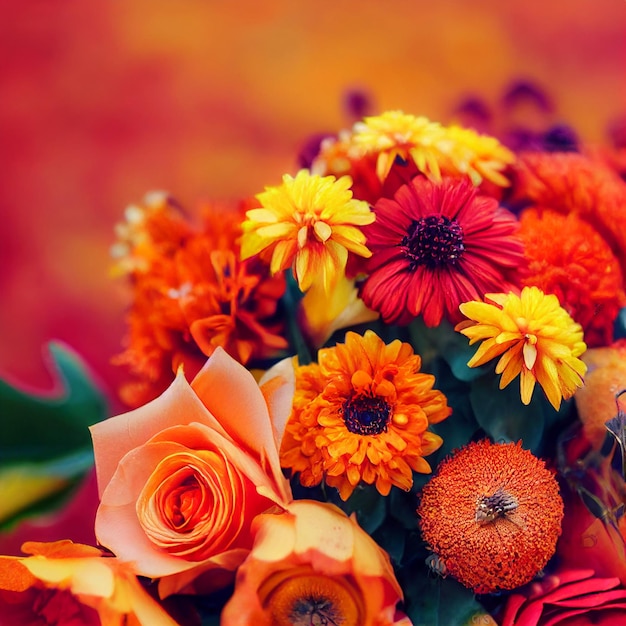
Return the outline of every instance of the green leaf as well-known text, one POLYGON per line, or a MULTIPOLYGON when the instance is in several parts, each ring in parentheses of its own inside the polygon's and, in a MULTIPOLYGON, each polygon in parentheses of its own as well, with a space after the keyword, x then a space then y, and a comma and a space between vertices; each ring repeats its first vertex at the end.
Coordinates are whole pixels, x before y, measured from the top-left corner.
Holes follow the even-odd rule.
POLYGON ((349 515, 354 512, 359 524, 368 534, 372 534, 383 522, 386 516, 387 508, 386 497, 381 495, 374 486, 361 483, 355 489, 353 493, 345 503, 338 503, 340 507, 349 515))
POLYGON ((60 344, 53 343, 49 345, 58 392, 54 395, 34 395, 18 389, 4 381, 0 381, 0 499, 5 500, 0 508, 0 522, 5 528, 30 512, 41 512, 40 502, 56 502, 54 497, 66 491, 94 464, 89 426, 107 417, 107 407, 103 395, 92 380, 85 365, 75 353, 60 344))
POLYGON ((427 327, 420 317, 409 325, 411 342, 418 354, 422 357, 424 368, 428 371, 431 362, 441 356, 447 363, 455 377, 462 381, 471 381, 483 375, 488 368, 488 364, 481 367, 473 368, 468 367, 467 364, 476 351, 476 346, 470 346, 466 337, 455 331, 451 324, 443 320, 439 326, 432 328, 427 327))
POLYGON ((475 597, 472 591, 466 588, 451 578, 442 578, 433 573, 424 572, 416 575, 406 577, 403 585, 406 601, 406 612, 414 626, 464 626, 471 623, 481 623, 475 620, 475 615, 485 615, 485 610, 475 597))
POLYGON ((540 446, 545 426, 544 404, 536 397, 541 390, 536 389, 530 404, 525 406, 521 401, 519 388, 515 381, 500 391, 497 376, 486 376, 473 382, 470 397, 471 404, 478 423, 495 442, 516 442, 521 440, 525 448, 536 451, 540 446))

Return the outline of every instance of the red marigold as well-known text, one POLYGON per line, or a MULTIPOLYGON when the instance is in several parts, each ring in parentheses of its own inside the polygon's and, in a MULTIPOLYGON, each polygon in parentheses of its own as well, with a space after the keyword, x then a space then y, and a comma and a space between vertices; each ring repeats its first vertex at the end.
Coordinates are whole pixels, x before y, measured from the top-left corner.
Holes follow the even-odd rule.
POLYGON ((516 289, 517 266, 523 261, 523 245, 515 235, 518 229, 517 219, 492 198, 480 195, 468 180, 444 179, 442 183, 435 183, 419 175, 398 190, 393 199, 381 198, 374 207, 376 222, 364 228, 368 246, 373 254, 366 267, 369 275, 362 287, 361 296, 367 306, 381 314, 385 322, 405 324, 421 314, 427 326, 437 326, 445 315, 452 322, 460 322, 459 303, 482 298, 484 293, 516 289))
POLYGON ((593 225, 609 244, 622 265, 622 272, 626 272, 626 231, 623 227, 623 222, 626 211, 626 183, 613 170, 596 159, 592 159, 578 153, 529 152, 523 155, 515 166, 514 199, 538 206, 551 208, 563 213, 575 213, 593 225))
POLYGON ((527 262, 522 278, 523 285, 536 286, 546 293, 556 295, 562 307, 583 327, 586 343, 591 346, 606 345, 611 342, 614 321, 621 307, 626 306, 626 295, 623 288, 623 278, 619 263, 608 244, 594 228, 574 213, 565 215, 549 209, 528 208, 520 216, 521 227, 520 236, 524 245, 527 262))
POLYGON ((436 475, 424 486, 418 511, 423 536, 447 572, 476 593, 487 593, 504 589, 513 589, 528 582, 544 567, 555 551, 563 516, 563 504, 555 478, 542 461, 518 444, 493 444, 487 439, 464 447, 440 464, 436 475))
POLYGON ((133 302, 128 318, 127 349, 115 359, 115 363, 127 365, 139 381, 127 384, 121 391, 122 399, 130 405, 139 405, 157 396, 170 384, 179 365, 184 363, 186 376, 193 377, 218 345, 242 363, 276 354, 288 345, 281 335, 283 325, 276 319, 277 302, 284 292, 285 285, 283 276, 270 277, 267 268, 257 260, 239 261, 239 238, 246 207, 207 206, 204 210, 202 229, 197 229, 187 222, 176 206, 163 195, 143 207, 133 207, 129 219, 131 223, 117 229, 122 241, 117 244, 116 253, 122 252, 122 262, 117 266, 130 275, 133 288, 133 302))

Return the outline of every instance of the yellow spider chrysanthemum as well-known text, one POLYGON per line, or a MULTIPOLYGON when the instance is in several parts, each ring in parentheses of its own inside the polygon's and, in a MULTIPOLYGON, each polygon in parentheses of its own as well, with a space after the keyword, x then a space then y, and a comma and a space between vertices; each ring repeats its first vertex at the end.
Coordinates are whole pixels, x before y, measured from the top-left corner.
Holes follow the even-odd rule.
POLYGON ((281 465, 299 474, 300 482, 305 486, 315 486, 324 479, 327 484, 338 489, 341 499, 347 499, 359 483, 375 484, 380 494, 387 495, 393 484, 408 491, 413 483, 412 472, 428 473, 432 470, 424 457, 439 449, 443 439, 428 430, 429 425, 445 420, 451 412, 444 394, 433 388, 434 376, 419 372, 421 360, 409 344, 396 340, 387 345, 373 331, 369 330, 362 336, 349 331, 343 344, 320 350, 317 363, 296 367, 296 392, 291 416, 287 424, 281 447, 281 465))
POLYGON ((544 294, 539 288, 532 286, 523 288, 520 296, 513 294, 486 294, 484 302, 467 302, 460 305, 460 311, 470 319, 457 325, 456 329, 470 339, 470 345, 482 340, 480 347, 467 364, 471 367, 480 366, 501 354, 495 372, 501 375, 500 388, 507 386, 517 375, 521 375, 520 385, 522 402, 529 405, 536 381, 542 387, 550 403, 558 410, 562 399, 569 399, 578 388, 582 387, 587 365, 579 358, 586 349, 581 325, 574 322, 567 312, 561 307, 556 296, 544 294))
POLYGON ((352 179, 346 175, 338 179, 333 176, 320 177, 302 169, 295 177, 284 175, 282 185, 270 187, 256 196, 262 207, 246 211, 247 220, 243 223, 242 260, 263 252, 271 254, 270 269, 272 275, 291 267, 302 291, 306 291, 315 282, 320 280, 328 293, 344 273, 349 251, 366 258, 372 255, 365 245, 365 237, 358 227, 373 223, 375 217, 367 203, 353 198, 351 189, 352 179))
POLYGON ((487 180, 499 186, 509 186, 509 181, 500 173, 515 160, 513 153, 491 136, 481 135, 470 129, 456 126, 446 127, 422 117, 418 117, 398 111, 388 111, 379 116, 368 117, 355 124, 352 139, 353 151, 362 154, 377 154, 376 170, 379 178, 384 181, 396 158, 413 161, 419 170, 434 180, 439 181, 442 175, 455 177, 467 175, 476 186, 487 180))

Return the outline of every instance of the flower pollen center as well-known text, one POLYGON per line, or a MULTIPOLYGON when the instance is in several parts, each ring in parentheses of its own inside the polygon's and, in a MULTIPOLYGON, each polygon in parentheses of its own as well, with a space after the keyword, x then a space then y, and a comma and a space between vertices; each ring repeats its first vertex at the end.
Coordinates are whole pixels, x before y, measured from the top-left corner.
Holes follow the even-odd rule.
POLYGON ((430 215, 412 221, 407 232, 400 244, 406 257, 410 260, 410 270, 415 270, 417 266, 424 265, 430 269, 439 268, 451 264, 456 264, 465 251, 463 230, 459 222, 444 215, 430 215))
POLYGON ((391 410, 391 408, 385 399, 375 396, 373 397, 361 395, 357 395, 349 398, 343 405, 343 420, 349 432, 361 435, 377 435, 387 431, 391 410))
POLYGON ((517 509, 518 505, 517 498, 503 489, 499 487, 492 496, 483 496, 478 500, 476 508, 475 521, 482 523, 489 523, 494 521, 499 518, 504 518, 509 513, 517 509))

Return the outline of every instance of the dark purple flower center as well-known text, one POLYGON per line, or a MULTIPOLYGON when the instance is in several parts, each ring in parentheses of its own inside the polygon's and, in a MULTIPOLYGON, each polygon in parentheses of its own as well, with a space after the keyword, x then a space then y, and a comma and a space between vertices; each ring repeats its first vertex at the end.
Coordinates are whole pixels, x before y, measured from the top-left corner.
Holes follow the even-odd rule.
POLYGON ((424 265, 430 269, 440 268, 450 264, 456 264, 465 251, 463 229, 457 220, 451 219, 443 215, 430 215, 411 222, 407 234, 402 240, 400 245, 405 255, 410 260, 409 270, 414 270, 420 265, 424 265))
POLYGON ((388 424, 391 410, 389 405, 384 399, 375 396, 373 397, 358 395, 347 400, 343 406, 343 417, 345 425, 349 432, 361 435, 376 435, 387 431, 388 424))

